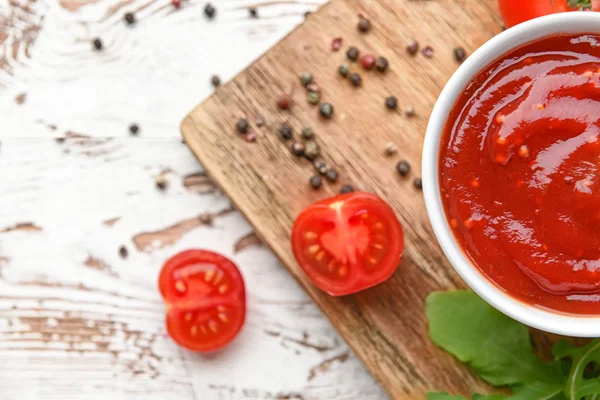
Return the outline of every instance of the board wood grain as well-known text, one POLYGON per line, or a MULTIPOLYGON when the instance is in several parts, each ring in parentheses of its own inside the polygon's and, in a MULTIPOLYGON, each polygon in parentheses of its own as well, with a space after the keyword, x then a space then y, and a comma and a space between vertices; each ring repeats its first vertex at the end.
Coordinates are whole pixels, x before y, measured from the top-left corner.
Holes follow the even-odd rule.
POLYGON ((428 390, 443 390, 465 394, 491 390, 474 378, 468 370, 431 343, 428 337, 424 306, 426 295, 435 290, 463 287, 463 283, 450 266, 436 242, 429 223, 421 193, 412 186, 412 179, 419 176, 422 141, 430 112, 441 89, 458 65, 452 54, 455 47, 461 46, 470 52, 502 30, 494 0, 448 0, 426 1, 394 0, 332 0, 261 58, 190 113, 182 123, 182 132, 186 142, 208 172, 255 228, 258 233, 331 320, 334 325, 393 399, 423 398, 428 390), (400 267, 389 281, 365 292, 341 298, 330 297, 312 285, 296 264, 289 243, 290 230, 295 216, 310 203, 336 194, 345 182, 363 190, 375 192, 391 204, 405 227, 405 250, 400 267), (312 190, 307 182, 315 171, 308 160, 295 158, 288 149, 306 125, 314 128, 326 162, 339 170, 340 178, 337 184, 325 184, 321 190, 312 190), (362 88, 354 87, 337 73, 338 66, 346 60, 345 51, 351 44, 363 51, 387 57, 391 66, 385 74, 363 71, 354 63, 351 67, 363 76, 362 88), (335 106, 334 118, 326 120, 319 116, 318 107, 308 104, 298 77, 303 70, 312 72, 322 91, 322 100, 335 106), (235 132, 235 122, 242 117, 247 118, 258 137, 256 142, 248 143, 235 132), (407 40, 414 39, 434 50, 434 57, 409 56, 405 49, 407 40), (392 112, 383 105, 388 95, 397 96, 401 110, 412 106, 417 114, 411 118, 400 111, 392 112), (363 14, 372 21, 372 30, 365 35, 356 30, 357 14, 363 14), (409 178, 399 177, 394 166, 401 159, 408 160, 413 168, 409 178), (295 104, 288 110, 279 110, 275 103, 281 93, 291 94, 295 104), (276 131, 285 122, 294 128, 295 139, 285 143, 276 131), (391 141, 400 151, 392 157, 384 155, 384 147, 391 141), (344 44, 339 52, 331 51, 331 39, 342 37, 344 44), (266 125, 258 128, 254 121, 259 116, 265 117, 266 125))

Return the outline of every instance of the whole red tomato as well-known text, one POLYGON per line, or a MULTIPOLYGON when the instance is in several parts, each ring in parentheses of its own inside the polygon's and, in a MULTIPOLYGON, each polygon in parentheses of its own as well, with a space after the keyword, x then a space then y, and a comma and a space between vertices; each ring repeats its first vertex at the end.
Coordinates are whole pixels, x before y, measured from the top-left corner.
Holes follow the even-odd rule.
POLYGON ((159 289, 167 306, 166 325, 170 337, 180 345, 194 351, 203 352, 218 350, 233 340, 238 334, 244 323, 246 312, 244 281, 240 272, 234 263, 222 255, 204 250, 187 250, 176 255, 165 263, 159 277, 159 289))
POLYGON ((600 0, 516 0, 499 0, 499 6, 501 14, 507 28, 511 27, 528 20, 546 15, 562 12, 579 10, 583 9, 587 10, 600 11, 600 0))
POLYGON ((401 224, 390 206, 374 194, 358 192, 342 195, 312 204, 300 213, 294 223, 292 233, 292 246, 295 257, 300 266, 315 285, 331 295, 338 296, 354 293, 368 288, 387 280, 397 268, 403 251, 403 232, 401 224))

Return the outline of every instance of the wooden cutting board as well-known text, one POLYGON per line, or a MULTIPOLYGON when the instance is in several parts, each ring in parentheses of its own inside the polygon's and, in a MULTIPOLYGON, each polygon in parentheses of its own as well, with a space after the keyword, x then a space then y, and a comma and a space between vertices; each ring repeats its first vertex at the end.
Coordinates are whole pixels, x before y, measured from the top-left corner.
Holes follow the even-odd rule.
POLYGON ((190 113, 181 125, 184 138, 201 163, 255 228, 259 235, 313 298, 370 371, 393 399, 420 399, 428 390, 445 390, 466 395, 476 391, 490 391, 463 366, 429 342, 424 306, 425 298, 431 291, 464 287, 463 283, 446 260, 432 233, 421 192, 413 187, 412 180, 420 175, 422 142, 430 112, 441 89, 458 65, 453 56, 453 49, 461 45, 469 53, 502 30, 495 0, 332 0, 261 58, 190 113), (388 282, 365 292, 341 298, 330 297, 312 285, 296 264, 289 244, 290 230, 296 215, 310 203, 336 194, 345 182, 360 189, 377 193, 394 207, 405 229, 405 250, 400 267, 388 282), (294 157, 289 149, 292 142, 300 140, 300 130, 308 125, 314 128, 326 162, 340 171, 338 184, 326 184, 320 191, 311 190, 308 181, 315 172, 310 161, 294 157), (391 68, 385 73, 363 71, 356 63, 351 68, 363 76, 362 88, 354 87, 337 73, 338 66, 346 60, 345 51, 351 44, 368 53, 387 56, 391 68), (318 106, 309 105, 298 77, 302 71, 311 71, 322 90, 322 99, 335 107, 333 118, 327 121, 319 116, 318 106), (247 118, 258 137, 255 143, 247 143, 235 130, 236 121, 242 117, 247 118), (420 53, 413 57, 406 53, 406 42, 414 37, 422 47, 429 45, 434 49, 434 57, 427 59, 420 53), (388 95, 396 95, 401 109, 412 106, 417 116, 410 118, 400 111, 392 112, 383 105, 388 95), (289 111, 278 110, 275 102, 281 93, 290 93, 295 103, 289 111), (394 168, 399 159, 407 159, 413 167, 409 178, 401 178, 394 168), (276 132, 284 121, 294 128, 294 140, 285 143, 276 132), (364 14, 372 23, 371 32, 364 34, 357 31, 358 14, 364 14), (384 156, 384 148, 391 141, 400 149, 394 157, 384 156), (331 51, 331 40, 336 37, 343 37, 343 48, 337 52, 331 51), (264 117, 267 125, 257 128, 255 121, 258 116, 264 117))

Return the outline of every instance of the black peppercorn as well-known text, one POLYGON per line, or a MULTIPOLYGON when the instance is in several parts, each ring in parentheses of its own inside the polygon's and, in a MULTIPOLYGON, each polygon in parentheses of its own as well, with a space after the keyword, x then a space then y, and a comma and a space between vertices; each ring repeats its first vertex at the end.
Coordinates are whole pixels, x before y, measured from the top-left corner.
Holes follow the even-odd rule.
POLYGON ((245 134, 248 130, 249 128, 249 124, 247 120, 243 118, 242 118, 238 120, 236 124, 236 129, 237 129, 239 133, 245 134))
POLYGON ((376 60, 375 65, 376 69, 380 72, 384 72, 388 69, 389 65, 389 64, 388 60, 384 57, 378 57, 376 60))
POLYGON ((461 47, 458 47, 454 49, 454 56, 456 61, 460 63, 461 63, 466 59, 467 55, 465 49, 461 47))
POLYGON ((397 107, 397 98, 394 96, 390 96, 385 99, 385 104, 387 108, 391 110, 395 110, 397 107))
POLYGON ((361 76, 357 73, 352 73, 351 75, 350 73, 349 79, 353 86, 360 86, 362 82, 362 80, 361 76))
POLYGON ((359 19, 359 21, 357 27, 359 31, 365 33, 369 31, 371 27, 370 21, 367 19, 361 16, 359 19))
POLYGON ((128 251, 126 247, 125 246, 121 246, 119 249, 119 253, 122 258, 127 258, 128 254, 128 251))
POLYGON ((311 140, 310 140, 305 143, 305 157, 310 160, 314 160, 318 157, 320 153, 320 149, 319 145, 315 142, 311 140))
POLYGON ((221 81, 219 77, 220 76, 214 75, 211 78, 211 83, 215 88, 219 86, 221 82, 221 81))
POLYGON ((354 192, 355 190, 353 187, 353 186, 346 184, 347 185, 343 185, 340 190, 340 194, 345 194, 354 192))
POLYGON ((213 19, 216 13, 216 9, 215 8, 211 3, 208 3, 205 5, 204 12, 207 18, 212 19, 213 19))
POLYGON ((129 12, 124 15, 124 18, 127 24, 131 25, 135 23, 136 22, 134 13, 129 12))
POLYGON ((135 136, 136 135, 139 133, 139 126, 136 124, 134 123, 129 126, 129 130, 130 134, 135 136))
POLYGON ((334 109, 332 105, 328 103, 323 103, 320 105, 320 109, 319 109, 321 116, 327 119, 331 118, 334 112, 334 109))
POLYGON ((158 175, 155 179, 155 184, 159 190, 164 190, 167 188, 168 184, 168 180, 162 175, 158 175))
POLYGON ((347 77, 347 76, 349 72, 349 65, 345 63, 343 64, 341 64, 338 69, 339 74, 343 77, 347 77))
POLYGON ((421 190, 422 188, 422 179, 420 178, 416 178, 413 180, 413 184, 416 189, 421 190))
POLYGON ((360 51, 355 47, 351 47, 347 50, 346 54, 348 59, 349 59, 352 61, 356 61, 358 58, 360 54, 360 51))
POLYGON ((410 171, 410 164, 406 161, 403 160, 398 162, 396 168, 399 174, 404 177, 408 175, 410 171))
POLYGON ((258 12, 256 8, 252 7, 253 8, 249 8, 249 14, 251 18, 257 18, 258 16, 258 12))
POLYGON ((280 127, 279 132, 281 136, 284 140, 288 140, 292 138, 293 134, 293 130, 292 129, 289 125, 285 124, 284 124, 280 127))
POLYGON ((410 40, 407 44, 407 51, 410 55, 414 55, 418 52, 419 48, 419 44, 418 42, 414 40, 410 40))
POLYGON ((294 143, 291 147, 292 152, 295 156, 300 157, 302 157, 304 154, 305 147, 304 146, 302 143, 294 143))
POLYGON ((315 175, 310 178, 310 185, 311 185, 313 189, 319 189, 322 185, 322 180, 321 176, 317 175, 315 175))
POLYGON ((318 172, 322 175, 325 175, 328 169, 328 167, 324 160, 320 159, 318 159, 314 161, 313 165, 318 172))
POLYGON ((338 173, 335 169, 331 168, 327 170, 325 176, 327 180, 333 183, 334 183, 337 181, 338 177, 338 173))
POLYGON ((99 38, 95 38, 93 41, 93 47, 97 50, 102 50, 103 46, 103 43, 101 39, 99 38))

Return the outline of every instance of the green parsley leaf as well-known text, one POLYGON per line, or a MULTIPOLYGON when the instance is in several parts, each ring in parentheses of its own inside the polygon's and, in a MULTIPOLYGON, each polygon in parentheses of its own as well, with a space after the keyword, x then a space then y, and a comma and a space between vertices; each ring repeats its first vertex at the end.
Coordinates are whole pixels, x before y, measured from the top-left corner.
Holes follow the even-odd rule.
POLYGON ((559 363, 546 363, 537 358, 533 352, 528 329, 522 324, 511 319, 489 305, 471 291, 435 292, 427 298, 426 307, 431 339, 439 346, 470 366, 486 381, 495 386, 524 384, 536 382, 564 382, 559 363))
POLYGON ((564 393, 568 400, 580 400, 584 397, 589 396, 596 396, 600 394, 600 378, 596 377, 588 380, 584 375, 585 370, 588 365, 593 362, 600 364, 600 339, 596 339, 585 346, 577 348, 570 343, 565 341, 561 341, 555 344, 553 348, 554 355, 559 359, 569 357, 572 361, 572 365, 570 373, 564 386, 564 393))
POLYGON ((563 393, 564 385, 561 381, 554 383, 547 383, 537 382, 527 385, 513 386, 513 395, 507 398, 507 400, 565 400, 566 398, 563 393))
MULTIPOLYGON (((464 396, 458 395, 451 395, 446 392, 440 392, 438 393, 429 393, 427 396, 427 400, 468 400, 464 396)), ((507 396, 501 395, 484 395, 476 394, 471 397, 471 400, 505 400, 507 396)))

